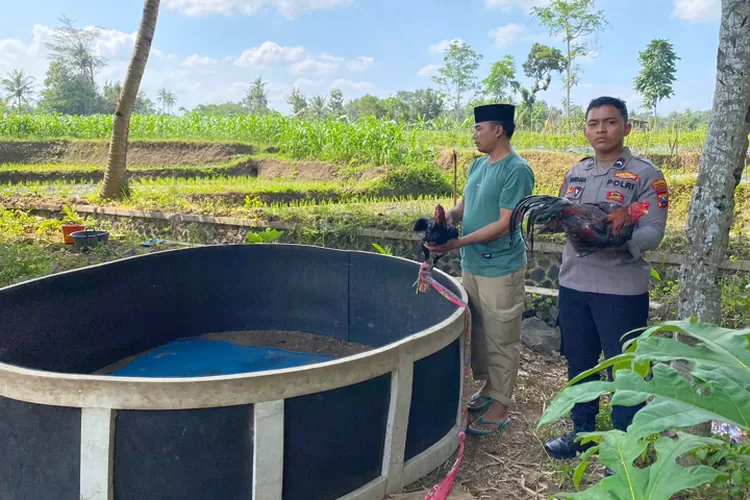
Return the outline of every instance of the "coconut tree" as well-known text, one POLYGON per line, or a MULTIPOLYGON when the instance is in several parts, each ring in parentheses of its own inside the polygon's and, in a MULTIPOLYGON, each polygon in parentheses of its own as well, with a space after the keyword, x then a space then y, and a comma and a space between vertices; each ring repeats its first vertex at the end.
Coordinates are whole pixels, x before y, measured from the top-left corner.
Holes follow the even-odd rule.
POLYGON ((174 107, 177 101, 176 96, 170 91, 164 88, 163 88, 158 91, 157 96, 157 100, 162 106, 163 111, 168 114, 170 110, 174 107))
POLYGON ((0 85, 8 94, 6 98, 8 102, 14 103, 16 111, 20 112, 24 104, 28 104, 31 99, 31 95, 35 92, 34 87, 35 78, 24 73, 24 70, 14 70, 6 74, 6 78, 0 79, 0 85))
POLYGON ((125 180, 129 124, 132 111, 138 95, 140 85, 148 59, 157 21, 160 0, 145 0, 140 27, 123 87, 119 97, 115 114, 106 170, 100 193, 101 198, 110 199, 120 196, 123 192, 125 180))

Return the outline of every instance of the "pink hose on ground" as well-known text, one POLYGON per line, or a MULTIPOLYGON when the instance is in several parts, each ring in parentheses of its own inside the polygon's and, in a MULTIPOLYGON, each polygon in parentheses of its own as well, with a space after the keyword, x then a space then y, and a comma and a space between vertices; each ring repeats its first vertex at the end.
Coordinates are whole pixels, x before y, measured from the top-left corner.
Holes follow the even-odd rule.
MULTIPOLYGON (((429 264, 423 263, 420 267, 417 290, 426 293, 431 287, 456 305, 466 310, 466 324, 464 350, 465 361, 464 366, 464 374, 467 378, 471 373, 470 365, 471 341, 471 314, 467 305, 457 296, 434 279, 431 274, 432 268, 429 264)), ((442 481, 429 490, 423 500, 446 500, 452 488, 463 460, 467 425, 468 425, 468 409, 462 402, 461 421, 458 435, 459 439, 459 447, 457 457, 451 469, 442 481)))

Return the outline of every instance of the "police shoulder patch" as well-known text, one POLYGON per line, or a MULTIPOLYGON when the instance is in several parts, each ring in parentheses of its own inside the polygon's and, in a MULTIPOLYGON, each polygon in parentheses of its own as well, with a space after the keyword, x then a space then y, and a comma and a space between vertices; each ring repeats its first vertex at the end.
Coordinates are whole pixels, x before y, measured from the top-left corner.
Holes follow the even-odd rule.
POLYGON ((622 193, 618 191, 611 191, 606 194, 606 200, 620 203, 624 203, 625 198, 623 194, 624 193, 622 193))
POLYGON ((655 190, 656 198, 658 207, 664 209, 668 209, 669 201, 669 192, 667 183, 665 179, 661 178, 656 180, 651 183, 651 187, 655 190))
POLYGON ((614 177, 620 179, 624 179, 636 181, 638 180, 640 176, 639 175, 629 171, 618 171, 613 174, 614 177))

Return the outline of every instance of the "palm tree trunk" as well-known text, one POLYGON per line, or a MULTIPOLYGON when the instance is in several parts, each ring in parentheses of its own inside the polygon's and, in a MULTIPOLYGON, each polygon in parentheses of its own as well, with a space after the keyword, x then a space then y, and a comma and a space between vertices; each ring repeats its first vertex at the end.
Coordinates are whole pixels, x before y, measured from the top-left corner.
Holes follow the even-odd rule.
MULTIPOLYGON (((687 225, 687 232, 690 248, 683 261, 680 273, 681 282, 678 312, 680 318, 696 316, 700 322, 717 324, 721 323, 721 287, 718 281, 719 267, 725 259, 729 241, 729 234, 735 206, 734 192, 741 180, 748 149, 748 135, 750 131, 750 13, 750 0, 722 0, 722 11, 717 63, 716 84, 711 121, 701 159, 699 175, 693 192, 687 225)), ((675 364, 677 370, 690 381, 690 367, 681 361, 675 364)), ((704 424, 689 431, 704 435, 709 427, 704 424)))
POLYGON ((145 0, 141 23, 127 75, 122 88, 115 114, 107 165, 100 193, 101 198, 109 199, 118 197, 122 194, 125 183, 128 136, 130 118, 139 90, 140 85, 149 55, 157 21, 160 0, 145 0))

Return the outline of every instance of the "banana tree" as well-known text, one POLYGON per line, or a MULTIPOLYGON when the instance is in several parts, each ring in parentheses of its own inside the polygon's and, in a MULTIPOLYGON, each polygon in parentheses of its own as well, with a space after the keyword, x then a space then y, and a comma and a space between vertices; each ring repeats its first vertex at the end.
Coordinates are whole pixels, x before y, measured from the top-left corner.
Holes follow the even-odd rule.
POLYGON ((121 196, 124 191, 125 183, 129 125, 130 119, 148 59, 157 21, 160 0, 145 0, 140 27, 125 80, 119 98, 115 114, 106 170, 100 192, 102 198, 109 199, 121 196))

